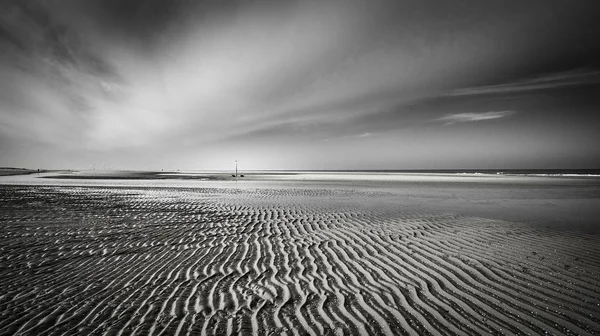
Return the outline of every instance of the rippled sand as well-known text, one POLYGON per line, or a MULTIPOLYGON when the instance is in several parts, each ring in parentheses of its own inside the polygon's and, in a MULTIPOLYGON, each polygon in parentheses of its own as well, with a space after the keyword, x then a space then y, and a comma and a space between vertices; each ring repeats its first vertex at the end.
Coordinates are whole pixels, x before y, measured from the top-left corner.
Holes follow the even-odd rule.
POLYGON ((339 335, 516 334, 600 334, 600 235, 590 227, 598 204, 598 189, 587 186, 509 188, 447 185, 412 185, 388 187, 384 184, 323 185, 291 183, 277 186, 251 184, 215 188, 70 186, 0 186, 0 334, 51 335, 67 334, 130 335, 204 335, 227 334, 262 335, 339 335))

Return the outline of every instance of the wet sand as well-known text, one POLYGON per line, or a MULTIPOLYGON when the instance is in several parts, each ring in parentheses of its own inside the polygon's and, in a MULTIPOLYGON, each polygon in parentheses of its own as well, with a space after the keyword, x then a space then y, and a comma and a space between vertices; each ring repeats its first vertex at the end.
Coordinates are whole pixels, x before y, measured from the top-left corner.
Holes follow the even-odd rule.
POLYGON ((263 335, 324 335, 555 334, 600 334, 600 232, 597 218, 600 214, 600 180, 593 178, 440 177, 342 178, 292 175, 234 181, 62 180, 38 179, 34 176, 0 178, 0 325, 0 334, 45 335, 63 334, 132 335, 203 335, 226 334, 263 335))

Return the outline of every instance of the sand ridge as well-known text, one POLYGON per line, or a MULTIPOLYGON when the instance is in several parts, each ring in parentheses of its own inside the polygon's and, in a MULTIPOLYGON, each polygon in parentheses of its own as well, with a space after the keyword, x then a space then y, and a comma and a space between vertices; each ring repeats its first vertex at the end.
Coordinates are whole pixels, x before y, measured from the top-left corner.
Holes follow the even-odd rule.
POLYGON ((45 335, 72 333, 106 335, 204 335, 227 334, 350 335, 525 334, 600 334, 600 237, 586 233, 549 230, 520 223, 460 215, 450 212, 428 212, 388 192, 338 189, 261 189, 56 187, 5 186, 1 188, 0 235, 0 286, 6 290, 0 295, 0 334, 45 335))

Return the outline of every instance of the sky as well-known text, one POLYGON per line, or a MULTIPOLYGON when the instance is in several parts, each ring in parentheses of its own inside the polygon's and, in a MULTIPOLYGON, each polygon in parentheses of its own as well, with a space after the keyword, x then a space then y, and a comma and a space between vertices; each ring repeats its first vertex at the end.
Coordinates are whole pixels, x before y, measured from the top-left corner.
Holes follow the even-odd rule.
POLYGON ((600 168, 600 26, 598 1, 508 0, 405 0, 207 1, 185 0, 1 0, 0 5, 0 166, 54 169, 216 170, 231 169, 237 159, 241 169, 568 169, 600 168))

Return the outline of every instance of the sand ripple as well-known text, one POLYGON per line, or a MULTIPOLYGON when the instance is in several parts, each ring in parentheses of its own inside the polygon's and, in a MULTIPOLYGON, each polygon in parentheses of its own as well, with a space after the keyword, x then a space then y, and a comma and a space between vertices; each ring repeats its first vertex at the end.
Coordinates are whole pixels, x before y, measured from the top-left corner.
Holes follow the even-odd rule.
POLYGON ((589 334, 600 333, 600 236, 537 228, 517 223, 423 211, 406 205, 392 194, 351 190, 300 189, 268 190, 135 188, 23 187, 0 187, 0 313, 0 334, 35 335, 76 334, 115 335, 204 335, 227 334, 260 335, 376 335, 589 334))

